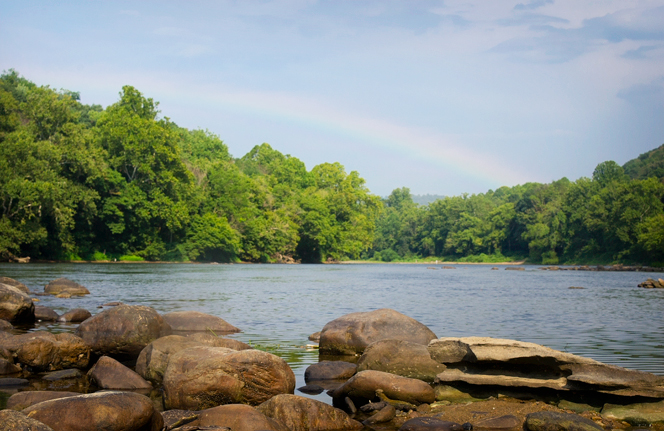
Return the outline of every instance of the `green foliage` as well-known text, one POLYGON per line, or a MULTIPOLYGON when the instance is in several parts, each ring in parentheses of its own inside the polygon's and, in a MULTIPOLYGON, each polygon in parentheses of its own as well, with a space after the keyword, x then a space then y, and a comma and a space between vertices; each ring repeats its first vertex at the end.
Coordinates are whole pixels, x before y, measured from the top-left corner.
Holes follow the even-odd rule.
POLYGON ((117 260, 125 262, 137 262, 146 260, 143 257, 134 255, 123 255, 117 260))
POLYGON ((629 161, 623 165, 624 171, 631 179, 644 179, 653 177, 664 181, 664 145, 662 145, 646 153, 639 155, 639 157, 629 161))

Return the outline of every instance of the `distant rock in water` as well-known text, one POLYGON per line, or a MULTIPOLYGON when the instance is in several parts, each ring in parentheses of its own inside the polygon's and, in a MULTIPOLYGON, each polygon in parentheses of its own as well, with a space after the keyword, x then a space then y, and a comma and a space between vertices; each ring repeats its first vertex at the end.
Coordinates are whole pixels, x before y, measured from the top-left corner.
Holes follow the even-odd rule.
POLYGON ((644 282, 639 284, 638 287, 647 288, 664 288, 664 280, 660 278, 661 279, 655 280, 653 279, 649 279, 644 282))
POLYGON ((90 294, 89 290, 83 286, 71 280, 64 278, 59 278, 52 281, 44 287, 44 292, 49 294, 54 295, 68 294, 72 296, 81 296, 85 295, 90 294))

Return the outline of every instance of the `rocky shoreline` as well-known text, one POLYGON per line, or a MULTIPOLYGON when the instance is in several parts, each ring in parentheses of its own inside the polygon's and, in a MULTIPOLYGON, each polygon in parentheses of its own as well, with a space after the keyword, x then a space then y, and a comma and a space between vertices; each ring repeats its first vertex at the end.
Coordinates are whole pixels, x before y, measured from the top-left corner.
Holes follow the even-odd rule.
POLYGON ((62 298, 91 294, 85 287, 66 279, 53 280, 38 294, 16 280, 0 277, 0 406, 6 402, 6 409, 0 411, 0 430, 217 430, 250 431, 364 430, 527 431, 628 429, 645 426, 664 431, 664 377, 614 366, 531 343, 483 337, 439 337, 423 324, 392 309, 353 313, 334 319, 309 338, 319 343, 320 361, 305 369, 305 386, 297 389, 294 372, 282 358, 225 336, 241 330, 218 317, 192 311, 160 314, 149 306, 106 303, 96 315, 77 308, 61 316, 47 307, 35 306, 31 295, 55 295, 62 298), (75 326, 74 332, 24 331, 35 321, 61 321, 75 326), (332 397, 329 404, 302 395, 325 393, 332 397))

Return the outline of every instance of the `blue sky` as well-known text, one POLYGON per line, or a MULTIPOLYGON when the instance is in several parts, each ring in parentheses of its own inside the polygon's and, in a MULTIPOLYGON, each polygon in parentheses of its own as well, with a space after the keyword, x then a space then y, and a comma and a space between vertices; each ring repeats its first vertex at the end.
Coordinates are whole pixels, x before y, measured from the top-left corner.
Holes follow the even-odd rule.
POLYGON ((362 175, 371 191, 383 196, 404 185, 416 194, 444 194, 479 193, 505 185, 589 176, 598 163, 612 159, 620 164, 664 143, 664 0, 596 1, 551 0, 437 1, 433 0, 235 1, 0 1, 0 70, 14 69, 37 84, 81 92, 82 103, 114 104, 123 85, 132 85, 159 102, 162 113, 183 127, 208 129, 222 138, 236 158, 263 142, 304 161, 309 169, 320 163, 337 161, 362 175))

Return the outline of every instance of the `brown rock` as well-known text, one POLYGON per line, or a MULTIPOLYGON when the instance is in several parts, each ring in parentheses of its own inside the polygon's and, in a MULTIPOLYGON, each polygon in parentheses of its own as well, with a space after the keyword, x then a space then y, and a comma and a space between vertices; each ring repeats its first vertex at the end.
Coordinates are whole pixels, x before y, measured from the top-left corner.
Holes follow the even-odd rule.
POLYGON ((37 305, 35 307, 35 319, 38 321, 57 321, 59 317, 59 314, 49 307, 45 306, 37 305))
POLYGON ((13 410, 0 410, 0 431, 53 431, 53 429, 43 423, 31 418, 20 412, 13 410))
POLYGON ((3 284, 8 285, 14 287, 23 292, 27 294, 29 294, 29 290, 27 286, 24 284, 14 279, 7 277, 0 277, 0 284, 3 284))
POLYGON ((347 380, 357 373, 357 365, 352 363, 341 361, 322 361, 318 363, 310 365, 305 371, 304 377, 306 382, 312 381, 329 380, 347 380))
POLYGON ((11 337, 3 341, 3 346, 13 354, 18 362, 26 365, 38 371, 57 370, 71 368, 86 368, 90 357, 90 350, 80 337, 67 333, 54 334, 43 331, 37 331, 11 337))
POLYGON ((405 422, 399 429, 399 431, 463 431, 462 426, 458 423, 446 421, 433 417, 416 417, 405 422))
POLYGON ((127 389, 131 390, 138 389, 152 389, 152 385, 135 372, 113 359, 107 356, 102 356, 92 368, 88 371, 88 379, 99 387, 105 389, 127 389))
POLYGON ((193 339, 179 335, 170 335, 156 339, 148 344, 140 353, 136 362, 136 372, 145 379, 157 385, 161 384, 168 361, 171 355, 178 352, 191 347, 200 346, 201 344, 193 339))
POLYGON ((308 341, 309 340, 316 343, 320 342, 320 338, 321 332, 319 331, 312 334, 308 337, 308 341))
POLYGON ((221 427, 227 427, 235 431, 255 431, 259 430, 278 431, 290 431, 285 425, 273 419, 266 416, 255 408, 247 405, 239 404, 230 404, 211 408, 198 412, 198 419, 190 424, 204 427, 210 427, 214 426, 221 427))
POLYGON ((295 392, 295 375, 283 359, 266 352, 255 350, 236 351, 217 347, 198 346, 185 349, 170 356, 163 380, 165 407, 171 408, 199 410, 222 404, 233 404, 237 403, 257 405, 278 394, 295 392))
POLYGON ((133 430, 147 431, 160 430, 163 426, 163 420, 159 412, 155 411, 152 402, 148 397, 130 392, 118 392, 108 391, 62 398, 42 402, 22 410, 27 416, 38 420, 59 431, 92 430, 118 431, 133 430))
POLYGON ((369 345, 360 358, 357 365, 357 371, 371 370, 382 371, 406 377, 418 379, 429 382, 433 382, 437 374, 441 373, 446 369, 445 365, 440 364, 432 359, 426 346, 420 344, 402 340, 380 340, 369 345))
POLYGON ((57 320, 61 322, 66 322, 79 323, 84 321, 92 316, 89 311, 81 308, 77 308, 69 311, 60 316, 57 320))
POLYGON ((358 373, 333 392, 333 397, 336 398, 347 396, 354 398, 361 398, 370 400, 376 398, 376 390, 381 388, 387 398, 394 400, 403 401, 417 405, 423 403, 431 403, 435 401, 434 389, 426 383, 420 380, 403 377, 380 371, 367 370, 358 373))
POLYGON ((489 431, 489 430, 498 431, 521 430, 523 425, 522 421, 513 415, 505 415, 499 417, 484 419, 474 423, 473 422, 474 430, 478 430, 489 431))
POLYGON ((525 422, 524 429, 528 431, 603 431, 603 428, 595 423, 591 420, 575 414, 545 411, 528 414, 525 422))
POLYGON ((382 423, 389 422, 396 417, 396 409, 391 405, 387 405, 379 410, 374 414, 364 421, 362 423, 367 426, 382 423))
POLYGON ((456 363, 464 361, 469 362, 474 362, 476 359, 469 345, 457 339, 442 338, 431 341, 427 347, 430 357, 437 362, 444 364, 449 363, 456 363))
POLYGON ((7 408, 19 411, 38 403, 49 400, 68 397, 81 395, 80 393, 63 391, 24 391, 13 394, 7 401, 7 408))
POLYGON ((4 284, 0 284, 0 318, 11 323, 29 323, 34 321, 34 303, 28 295, 15 287, 4 284))
POLYGON ((326 324, 321 332, 320 341, 320 353, 334 355, 350 355, 362 353, 368 345, 376 341, 391 339, 404 340, 426 345, 437 336, 428 328, 419 322, 394 310, 388 309, 380 309, 369 312, 358 312, 345 315, 326 324))
POLYGON ((206 345, 214 347, 223 347, 228 348, 234 350, 247 350, 253 348, 249 345, 236 339, 225 338, 216 336, 209 333, 192 333, 187 335, 186 339, 194 340, 202 345, 206 345))
POLYGON ((44 292, 53 295, 58 295, 64 293, 74 296, 81 296, 85 295, 90 294, 89 290, 83 286, 77 283, 65 278, 59 278, 48 283, 44 288, 44 292))
POLYGON ((143 348, 153 341, 163 336, 170 334, 171 328, 153 308, 144 306, 121 305, 103 311, 81 323, 76 331, 76 335, 80 336, 96 355, 106 355, 118 358, 137 358, 143 348))
POLYGON ((0 358, 0 376, 11 375, 20 373, 23 370, 18 366, 16 365, 12 362, 4 358, 0 358))
POLYGON ((195 311, 179 311, 169 313, 162 315, 164 319, 171 327, 174 333, 197 331, 210 331, 216 334, 227 334, 241 332, 238 328, 218 317, 195 311))
POLYGON ((0 319, 0 331, 5 331, 3 332, 10 331, 13 329, 13 325, 7 321, 2 319, 0 319))
POLYGON ((363 428, 362 424, 350 418, 345 412, 341 410, 319 401, 295 395, 282 394, 275 396, 258 406, 257 410, 269 417, 273 418, 284 424, 292 431, 322 431, 326 430, 330 431, 343 430, 358 430, 363 428))
POLYGON ((84 374, 78 369, 63 369, 65 370, 60 370, 46 373, 42 375, 42 380, 50 381, 54 381, 83 378, 84 374))

